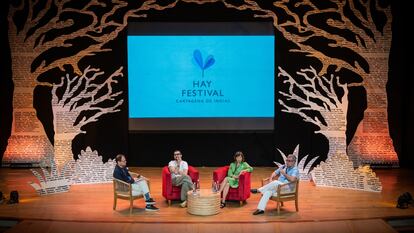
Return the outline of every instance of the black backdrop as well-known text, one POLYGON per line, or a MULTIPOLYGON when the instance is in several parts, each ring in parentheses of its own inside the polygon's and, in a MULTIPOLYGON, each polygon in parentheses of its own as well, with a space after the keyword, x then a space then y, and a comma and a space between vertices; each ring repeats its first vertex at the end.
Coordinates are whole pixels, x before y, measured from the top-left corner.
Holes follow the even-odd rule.
MULTIPOLYGON (((219 166, 231 162, 234 154, 238 150, 243 151, 249 163, 256 166, 272 166, 274 160, 281 162, 281 158, 278 154, 276 147, 286 153, 291 153, 297 144, 300 144, 301 155, 312 154, 322 155, 318 160, 324 160, 328 150, 327 140, 323 136, 314 134, 316 127, 305 123, 298 117, 285 117, 285 114, 280 112, 280 107, 275 100, 275 130, 271 132, 254 132, 250 131, 230 132, 160 132, 130 133, 128 139, 128 147, 129 161, 135 164, 143 164, 147 166, 155 166, 164 165, 172 158, 173 150, 178 149, 182 151, 184 159, 194 166, 219 166), (297 136, 296 132, 301 132, 301 137, 297 136)), ((237 10, 225 8, 220 4, 212 4, 200 6, 196 4, 179 4, 175 8, 165 10, 160 13, 148 14, 148 18, 143 18, 144 21, 178 22, 215 22, 238 21, 258 21, 262 19, 255 18, 251 12, 241 12, 237 10)), ((299 69, 301 64, 307 64, 312 62, 302 56, 287 56, 289 45, 280 33, 276 31, 275 40, 275 65, 291 64, 297 64, 299 69)), ((275 82, 276 99, 277 100, 280 82, 277 78, 275 82)))
MULTIPOLYGON (((275 133, 245 132, 227 132, 223 133, 213 132, 180 132, 168 133, 164 132, 142 133, 128 133, 127 126, 127 104, 124 104, 121 112, 102 118, 96 123, 85 127, 86 134, 80 134, 73 141, 72 149, 75 156, 88 145, 99 151, 104 160, 112 158, 118 153, 124 153, 128 155, 128 162, 130 166, 163 166, 172 158, 172 150, 177 149, 182 150, 185 159, 191 164, 197 166, 216 166, 228 163, 237 149, 245 152, 248 161, 253 165, 272 165, 271 160, 281 160, 276 151, 276 147, 287 153, 293 151, 296 145, 300 143, 300 157, 307 155, 320 156, 320 160, 324 160, 328 150, 327 140, 321 135, 313 133, 317 128, 306 123, 297 116, 280 113, 280 106, 276 104, 275 133)), ((390 67, 387 88, 390 133, 402 167, 414 167, 414 149, 410 146, 414 138, 412 132, 414 128, 413 120, 414 116, 413 71, 412 67, 413 42, 408 32, 412 26, 412 14, 409 7, 400 1, 391 1, 393 18, 392 24, 393 36, 389 62, 390 67)), ((225 8, 220 4, 208 4, 201 6, 197 4, 186 4, 179 2, 175 8, 152 12, 141 20, 156 21, 245 21, 258 20, 248 11, 242 12, 225 8)), ((10 55, 7 32, 7 2, 2 2, 0 18, 1 55, 0 102, 0 154, 3 155, 11 129, 11 109, 13 86, 11 75, 10 55)), ((312 64, 318 70, 318 63, 308 58, 289 53, 288 48, 292 46, 280 33, 276 31, 276 64, 282 66, 288 66, 292 69, 302 68, 307 64, 312 64)), ((92 64, 116 67, 126 64, 125 43, 115 40, 107 45, 113 48, 112 52, 82 60, 83 65, 92 64)), ((362 118, 364 107, 364 89, 355 87, 350 93, 347 130, 348 142, 352 137, 359 122, 362 118)), ((39 109, 43 109, 43 122, 52 141, 53 134, 50 130, 50 101, 41 101, 49 98, 50 89, 45 88, 36 91, 34 105, 39 109)), ((282 84, 276 78, 276 98, 278 98, 277 92, 282 84)), ((122 88, 127 91, 125 79, 120 82, 122 88)), ((127 95, 125 90, 123 97, 127 99, 127 95)), ((120 37, 126 37, 124 31, 120 37)))

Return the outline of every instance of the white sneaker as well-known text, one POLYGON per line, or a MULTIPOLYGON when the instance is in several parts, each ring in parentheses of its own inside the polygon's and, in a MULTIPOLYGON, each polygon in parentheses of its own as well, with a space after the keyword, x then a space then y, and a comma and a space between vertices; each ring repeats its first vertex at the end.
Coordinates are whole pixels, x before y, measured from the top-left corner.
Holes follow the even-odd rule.
POLYGON ((154 205, 155 204, 155 200, 152 198, 147 199, 149 200, 145 200, 146 205, 154 205))
POLYGON ((187 207, 187 201, 184 201, 179 205, 183 208, 187 207))

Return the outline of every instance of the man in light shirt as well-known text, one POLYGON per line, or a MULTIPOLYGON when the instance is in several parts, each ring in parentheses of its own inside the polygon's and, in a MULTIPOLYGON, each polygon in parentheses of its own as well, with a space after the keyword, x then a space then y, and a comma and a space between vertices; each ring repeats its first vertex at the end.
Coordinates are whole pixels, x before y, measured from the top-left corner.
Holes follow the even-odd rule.
POLYGON ((181 186, 181 199, 182 203, 180 204, 182 208, 186 207, 187 203, 187 193, 188 191, 194 189, 193 184, 191 178, 188 174, 188 166, 187 162, 182 160, 182 155, 180 151, 175 149, 174 154, 174 160, 170 161, 168 165, 170 173, 171 173, 172 180, 172 184, 175 186, 181 186))
MULTIPOLYGON (((293 182, 297 180, 299 176, 299 171, 296 166, 296 157, 290 153, 286 159, 286 164, 280 167, 272 173, 269 179, 270 183, 267 184, 258 189, 251 189, 251 193, 259 193, 259 192, 263 194, 260 200, 256 210, 253 215, 263 214, 266 206, 271 196, 276 194, 276 190, 279 185, 290 182, 293 182), (279 176, 277 180, 273 180, 274 176, 279 176)), ((290 188, 292 187, 287 187, 290 188)))

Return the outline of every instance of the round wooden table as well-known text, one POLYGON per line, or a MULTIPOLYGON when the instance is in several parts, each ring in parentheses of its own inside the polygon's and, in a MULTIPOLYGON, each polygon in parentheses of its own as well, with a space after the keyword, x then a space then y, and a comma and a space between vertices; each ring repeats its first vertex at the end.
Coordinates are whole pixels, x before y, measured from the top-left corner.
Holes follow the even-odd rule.
POLYGON ((200 190, 195 195, 192 190, 188 192, 187 203, 187 212, 194 215, 203 215, 201 216, 213 215, 218 214, 220 210, 220 194, 219 192, 213 193, 211 190, 207 189, 202 189, 200 190))

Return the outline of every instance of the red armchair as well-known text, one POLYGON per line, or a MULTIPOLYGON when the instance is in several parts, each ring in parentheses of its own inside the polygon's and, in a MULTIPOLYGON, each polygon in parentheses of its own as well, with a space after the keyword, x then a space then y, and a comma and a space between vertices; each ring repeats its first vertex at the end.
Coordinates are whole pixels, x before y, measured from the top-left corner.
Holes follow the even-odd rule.
MULTIPOLYGON (((237 188, 232 188, 230 187, 226 200, 240 201, 240 205, 250 197, 251 181, 251 176, 250 172, 243 172, 239 177, 239 187, 237 188)), ((225 167, 220 167, 213 171, 213 181, 218 182, 218 184, 222 184, 221 183, 227 175, 229 167, 230 166, 223 166, 225 167)))
MULTIPOLYGON (((168 166, 165 166, 162 171, 162 195, 168 202, 169 207, 171 204, 171 200, 180 200, 181 188, 181 187, 172 185, 171 174, 168 168, 168 166)), ((199 179, 199 174, 198 170, 191 166, 188 166, 188 173, 191 178, 193 182, 193 183, 198 181, 199 179)))

